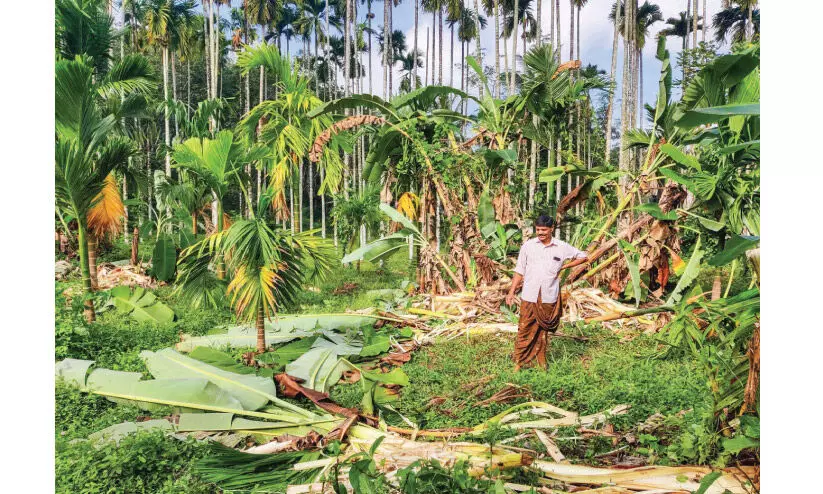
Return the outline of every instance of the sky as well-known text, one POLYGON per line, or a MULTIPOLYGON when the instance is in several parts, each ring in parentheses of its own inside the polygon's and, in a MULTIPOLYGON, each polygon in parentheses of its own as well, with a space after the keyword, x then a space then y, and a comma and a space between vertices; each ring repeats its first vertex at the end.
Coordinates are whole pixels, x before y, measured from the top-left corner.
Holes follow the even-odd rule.
MULTIPOLYGON (((581 11, 580 53, 582 65, 593 64, 609 73, 611 64, 613 37, 613 26, 608 16, 613 0, 590 0, 581 11)), ((658 32, 666 27, 665 20, 686 9, 686 0, 653 0, 661 8, 664 20, 651 26, 643 54, 643 102, 652 104, 656 99, 659 77, 660 62, 655 59, 656 44, 655 39, 658 32)), ((402 0, 401 4, 393 9, 393 29, 403 31, 406 36, 407 49, 411 50, 414 42, 414 0, 402 0)), ((560 16, 561 52, 563 61, 569 60, 570 0, 560 0, 560 16)), ((493 66, 494 46, 493 16, 481 34, 484 66, 493 66)), ((376 37, 372 42, 374 53, 370 54, 373 69, 372 92, 381 97, 383 92, 381 56, 376 48, 377 42, 376 37)), ((427 27, 432 37, 432 15, 421 10, 418 22, 418 49, 425 54, 427 27)), ((449 85, 451 78, 448 71, 450 66, 449 54, 450 32, 444 25, 444 54, 443 83, 449 85)), ((383 21, 383 3, 375 0, 372 7, 375 17, 372 22, 373 29, 381 32, 383 21)), ((549 35, 550 9, 550 0, 543 0, 541 15, 543 36, 549 35)), ((681 38, 669 37, 667 43, 673 66, 681 47, 681 38)), ((618 85, 617 93, 619 102, 622 62, 622 41, 618 44, 619 50, 616 77, 618 85)), ((721 7, 721 0, 707 0, 707 15, 710 19, 721 7)), ((303 45, 299 40, 292 40, 290 47, 291 55, 297 56, 303 45)), ((400 71, 398 63, 394 68, 393 89, 397 93, 400 80, 400 71)), ((453 70, 453 86, 460 87, 460 66, 453 70)), ((366 19, 366 5, 358 4, 358 21, 366 19)), ((453 64, 459 64, 460 48, 457 42, 453 64)), ((714 35, 710 20, 706 40, 712 40, 714 35)), ((230 9, 222 7, 221 17, 228 18, 230 9)), ((243 0, 232 0, 231 7, 240 7, 243 0)), ((501 71, 504 63, 503 45, 501 41, 501 71)), ((720 52, 728 52, 729 45, 720 45, 720 52)), ((425 67, 418 70, 418 75, 422 79, 426 71, 425 67)), ((522 40, 517 47, 518 56, 522 56, 522 40)), ((473 8, 474 0, 464 0, 468 7, 473 8)), ((363 85, 367 93, 369 85, 368 80, 364 78, 363 85)), ((470 51, 473 55, 475 44, 471 43, 470 51)), ((702 32, 698 32, 698 41, 702 41, 702 32)), ((675 80, 680 70, 675 66, 675 80)), ((701 16, 703 6, 701 1, 699 10, 701 16)), ((364 55, 364 65, 368 66, 368 61, 364 55)), ((511 46, 510 39, 508 45, 510 56, 511 46)), ((201 12, 199 4, 195 11, 201 12)), ((537 9, 534 0, 532 9, 537 9)), ((471 104, 468 111, 474 111, 471 104)))

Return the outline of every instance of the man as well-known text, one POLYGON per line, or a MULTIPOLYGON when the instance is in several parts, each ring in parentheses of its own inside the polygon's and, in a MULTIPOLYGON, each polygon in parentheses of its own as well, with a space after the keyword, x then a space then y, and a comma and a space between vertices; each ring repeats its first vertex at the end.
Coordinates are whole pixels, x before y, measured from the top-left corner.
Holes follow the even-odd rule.
POLYGON ((521 246, 511 287, 506 298, 507 305, 513 305, 516 291, 523 281, 521 300, 519 326, 514 350, 515 372, 532 363, 536 359, 541 368, 546 369, 546 353, 548 342, 548 331, 556 332, 562 311, 562 300, 560 296, 559 275, 562 270, 587 263, 587 254, 563 241, 553 238, 554 224, 553 218, 546 216, 540 216, 535 223, 536 238, 529 239, 521 246), (564 265, 565 260, 575 259, 564 265))

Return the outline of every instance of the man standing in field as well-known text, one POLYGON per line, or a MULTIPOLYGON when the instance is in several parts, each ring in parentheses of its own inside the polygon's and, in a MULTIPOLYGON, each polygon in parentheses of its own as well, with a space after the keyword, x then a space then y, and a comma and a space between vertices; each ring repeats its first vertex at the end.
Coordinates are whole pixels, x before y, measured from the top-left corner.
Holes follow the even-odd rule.
POLYGON ((546 369, 546 353, 550 331, 555 332, 559 324, 562 311, 562 300, 560 294, 559 275, 562 270, 589 262, 586 253, 558 239, 553 238, 554 224, 553 218, 546 216, 539 216, 535 223, 536 238, 529 239, 521 246, 511 287, 506 298, 507 305, 513 305, 517 289, 523 284, 521 299, 519 324, 513 357, 515 364, 515 372, 530 364, 535 359, 541 368, 546 369), (565 260, 575 259, 564 265, 565 260))

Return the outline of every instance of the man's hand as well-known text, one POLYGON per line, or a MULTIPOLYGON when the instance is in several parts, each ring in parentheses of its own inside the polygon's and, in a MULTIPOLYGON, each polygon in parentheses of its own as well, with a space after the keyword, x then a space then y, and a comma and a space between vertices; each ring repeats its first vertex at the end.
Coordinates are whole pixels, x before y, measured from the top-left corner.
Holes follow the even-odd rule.
POLYGON ((563 270, 578 266, 583 264, 587 264, 591 262, 588 258, 580 258, 572 261, 568 263, 563 265, 560 270, 563 270))
POLYGON ((514 304, 515 300, 515 295, 511 290, 507 295, 505 300, 506 304, 510 306, 514 304))

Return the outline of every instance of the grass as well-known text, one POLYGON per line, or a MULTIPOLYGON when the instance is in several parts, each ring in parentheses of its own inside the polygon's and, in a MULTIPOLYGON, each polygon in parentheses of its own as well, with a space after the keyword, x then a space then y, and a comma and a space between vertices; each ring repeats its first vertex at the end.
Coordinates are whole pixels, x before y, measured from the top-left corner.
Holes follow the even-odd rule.
MULTIPOLYGON (((689 427, 708 406, 705 379, 687 356, 658 360, 650 358, 658 344, 652 337, 642 335, 625 342, 601 327, 580 325, 577 329, 565 328, 566 333, 580 332, 590 338, 585 342, 559 338, 552 340, 548 371, 532 370, 512 373, 513 335, 487 335, 455 339, 418 349, 404 369, 412 382, 403 390, 396 410, 422 428, 434 428, 475 426, 525 398, 506 404, 476 405, 510 383, 528 389, 531 400, 545 401, 581 414, 596 413, 623 403, 632 405, 630 412, 611 421, 620 432, 628 432, 654 412, 673 417, 682 410, 695 409, 659 442, 676 443, 678 431, 689 427)), ((126 439, 119 448, 112 445, 97 449, 78 441, 105 427, 147 415, 135 407, 116 405, 101 397, 90 396, 58 383, 55 389, 56 406, 55 417, 57 492, 100 492, 103 485, 115 492, 178 492, 197 493, 214 491, 187 473, 192 461, 206 453, 200 442, 183 442, 155 433, 142 433, 126 439)), ((191 311, 176 300, 170 287, 159 287, 153 292, 176 312, 174 323, 159 325, 139 323, 114 311, 103 312, 95 323, 88 326, 82 318, 82 291, 75 271, 75 278, 56 283, 55 359, 76 358, 96 360, 98 367, 148 373, 138 353, 169 347, 178 341, 180 333, 204 334, 213 328, 237 323, 230 309, 191 311)), ((390 258, 382 267, 363 262, 360 269, 342 266, 314 285, 307 285, 290 313, 324 313, 386 306, 381 296, 371 291, 402 287, 414 278, 404 251, 390 258)), ((593 460, 594 455, 613 448, 607 437, 559 444, 568 458, 593 460)), ((362 396, 360 385, 333 386, 330 398, 344 406, 359 406, 362 396)), ((101 259, 120 260, 127 251, 124 244, 102 253, 101 259)), ((390 424, 403 425, 402 418, 388 411, 384 417, 390 424)), ((518 444, 541 452, 544 446, 531 439, 518 444)), ((560 436, 576 436, 575 430, 561 431, 560 436)), ((152 414, 160 418, 170 411, 152 414)), ((231 353, 239 360, 240 350, 231 353)), ((503 431, 502 438, 515 433, 503 431)), ((481 441, 501 438, 481 437, 481 441)))

